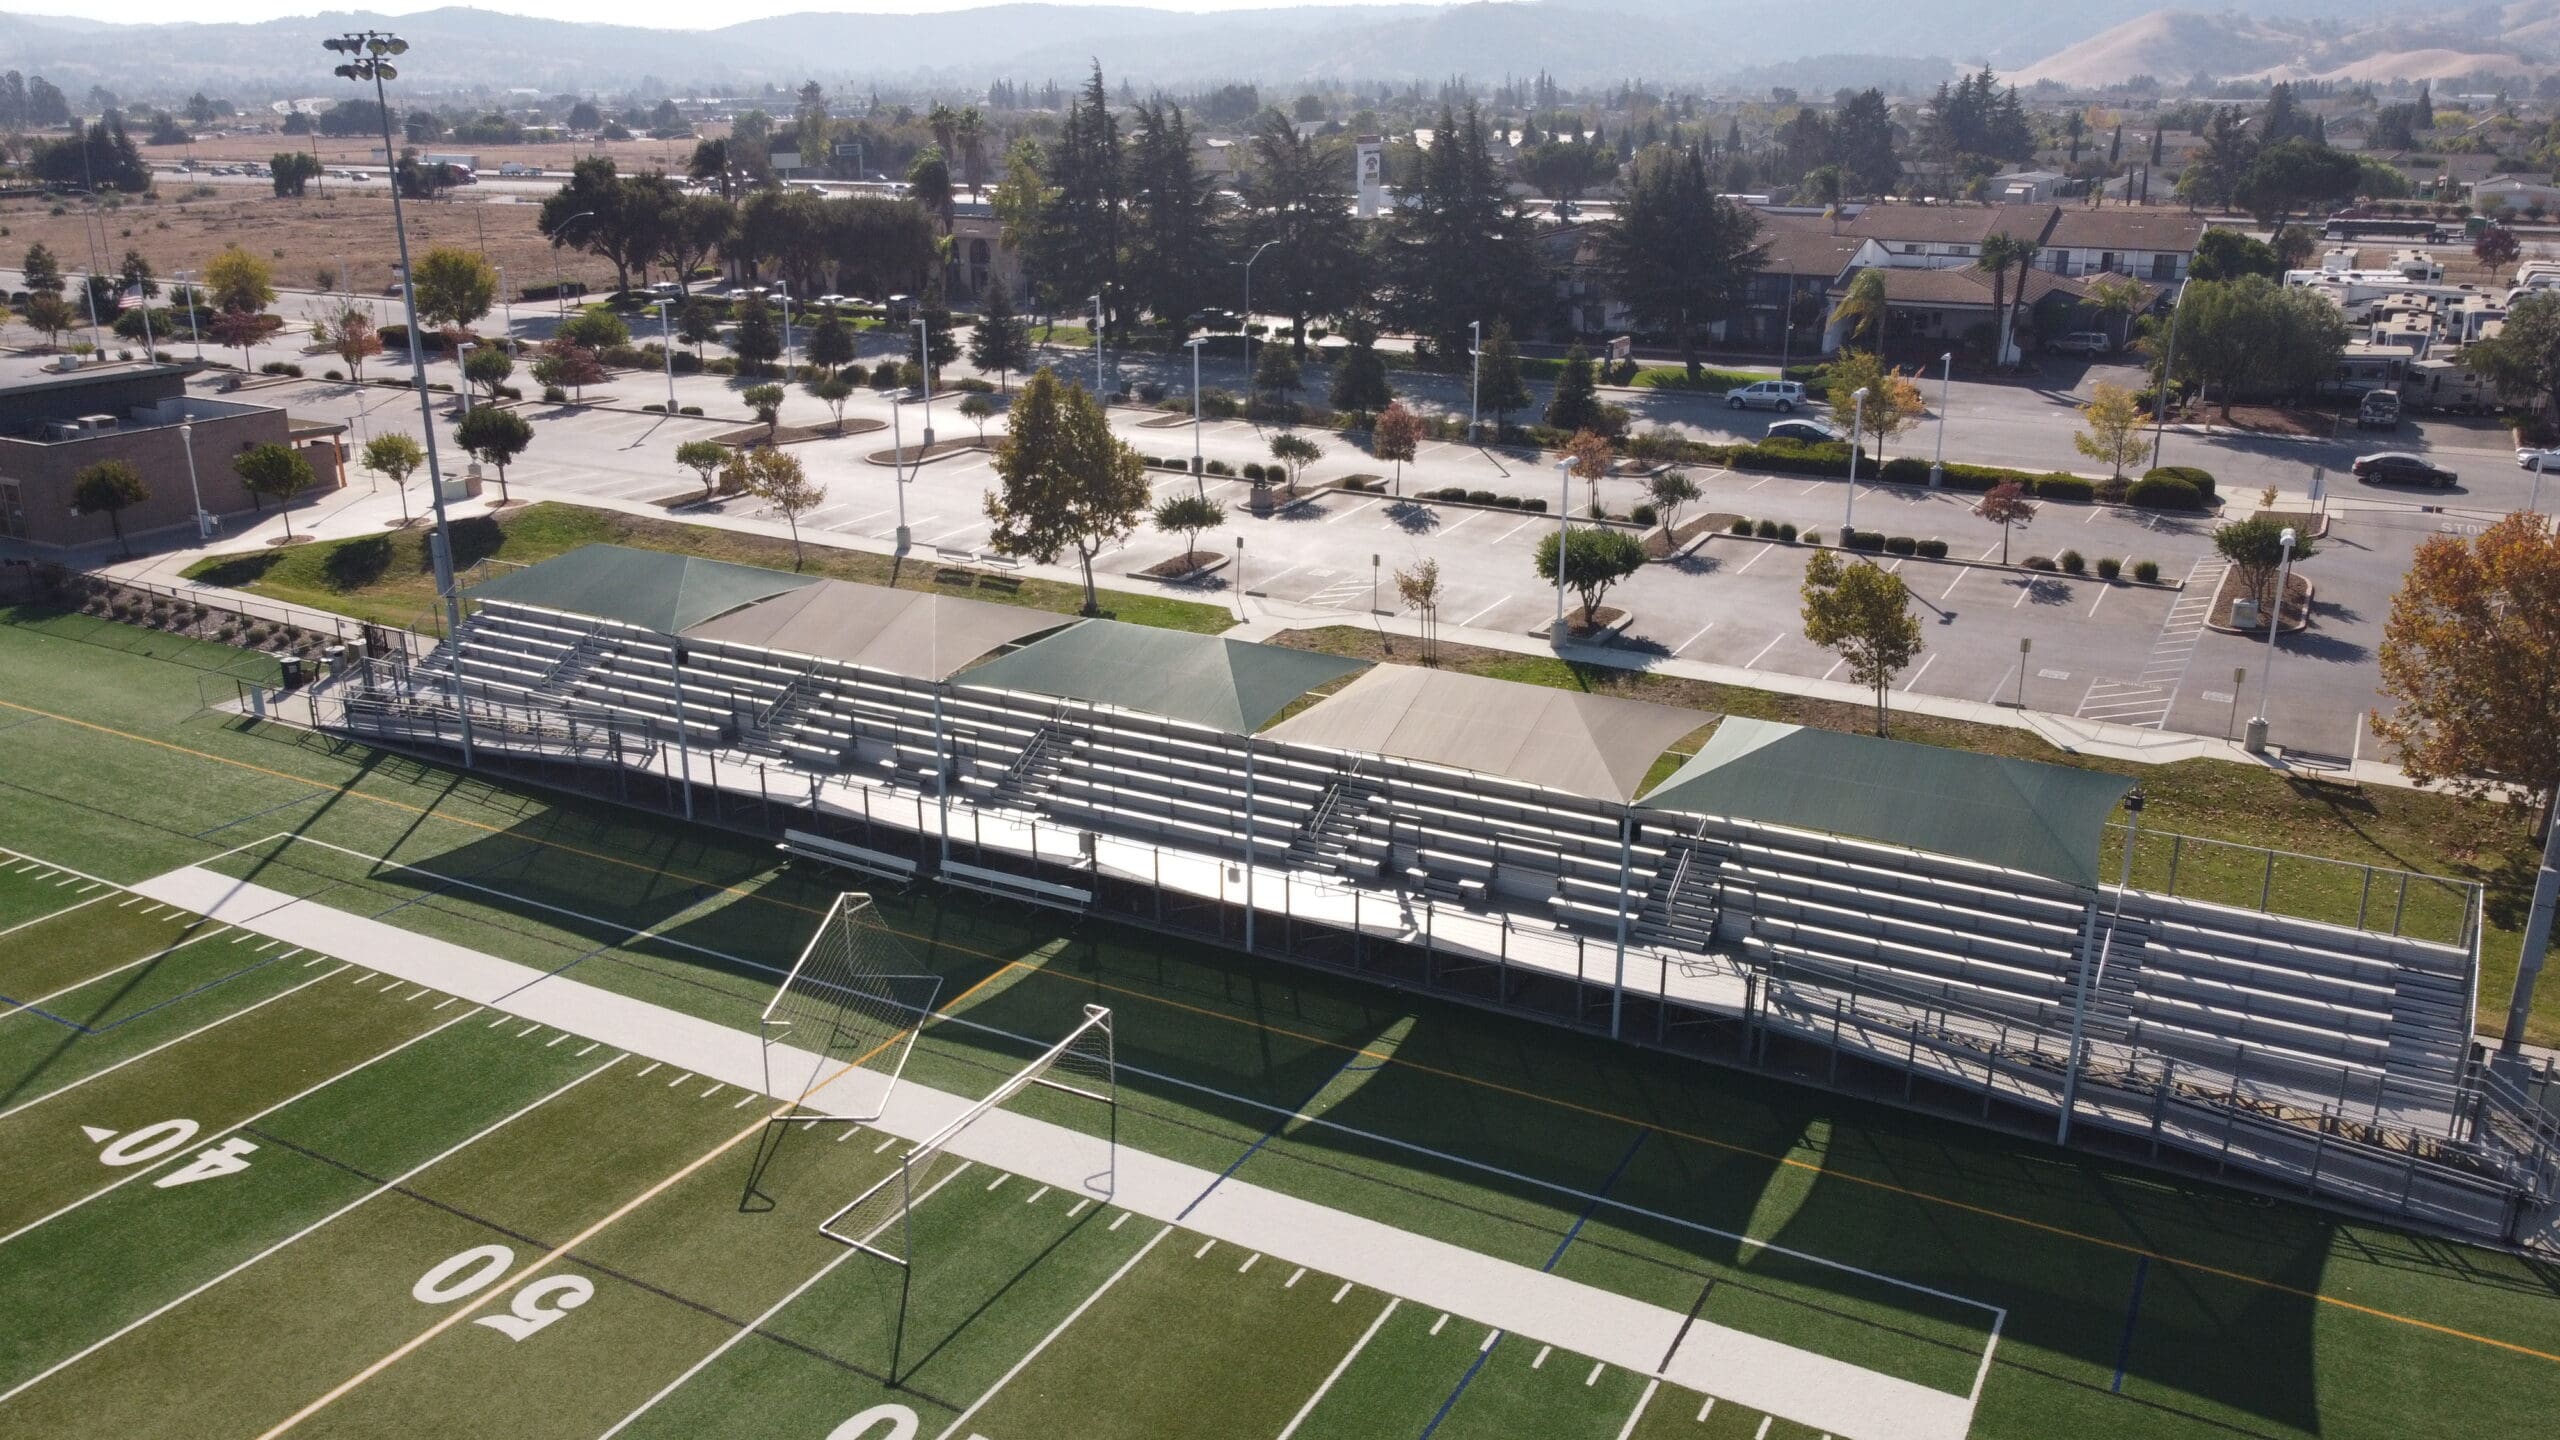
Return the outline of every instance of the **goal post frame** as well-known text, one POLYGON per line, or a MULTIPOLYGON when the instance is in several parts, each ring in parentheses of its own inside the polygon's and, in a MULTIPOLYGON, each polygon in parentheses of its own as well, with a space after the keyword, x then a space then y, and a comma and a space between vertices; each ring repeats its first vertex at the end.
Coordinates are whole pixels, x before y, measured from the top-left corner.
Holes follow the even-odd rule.
POLYGON ((893 934, 867 917, 875 904, 868 893, 847 890, 837 897, 757 1019, 765 1094, 783 1102, 771 1123, 868 1123, 884 1113, 940 991, 942 977, 917 969, 893 969, 856 954, 850 935, 873 936, 879 956, 902 967, 914 962, 893 934), (876 1106, 817 1109, 809 1098, 854 1070, 879 1070, 872 1063, 889 1056, 876 1106), (820 1026, 829 1032, 801 1052, 809 1057, 807 1075, 799 1084, 775 1077, 776 1048, 815 1034, 820 1026), (836 1053, 849 1037, 853 1054, 836 1053), (833 1013, 819 1014, 814 1007, 835 1006, 833 1013))

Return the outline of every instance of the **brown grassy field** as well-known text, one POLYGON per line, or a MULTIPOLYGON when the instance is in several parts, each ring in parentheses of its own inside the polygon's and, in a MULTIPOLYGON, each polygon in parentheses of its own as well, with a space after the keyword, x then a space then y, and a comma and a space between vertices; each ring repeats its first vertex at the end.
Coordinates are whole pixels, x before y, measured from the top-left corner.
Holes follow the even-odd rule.
MULTIPOLYGON (((129 248, 138 249, 158 276, 200 270, 208 259, 233 242, 270 261, 280 286, 315 288, 321 270, 347 266, 354 288, 380 293, 390 285, 396 253, 389 199, 381 187, 287 200, 249 186, 219 186, 211 196, 196 196, 180 183, 162 181, 158 197, 91 212, 75 204, 56 216, 49 201, 0 202, 0 264, 15 265, 30 243, 45 243, 68 270, 86 270, 94 250, 111 269, 129 248)), ((449 244, 482 251, 505 270, 510 287, 550 284, 556 259, 565 277, 607 287, 614 278, 610 266, 576 251, 555 251, 536 229, 539 206, 529 198, 515 203, 468 201, 411 202, 404 206, 413 249, 449 244)))
MULTIPOLYGON (((695 142, 690 139, 664 141, 638 139, 621 142, 566 141, 508 146, 484 146, 445 141, 420 147, 425 150, 477 153, 491 172, 503 161, 516 161, 565 170, 577 159, 596 153, 612 157, 624 173, 638 173, 653 168, 680 174, 691 157, 695 142)), ((281 149, 314 150, 325 165, 380 164, 379 143, 358 137, 336 138, 267 133, 200 139, 186 147, 148 147, 144 155, 154 166, 175 162, 190 154, 200 162, 265 161, 281 149)))

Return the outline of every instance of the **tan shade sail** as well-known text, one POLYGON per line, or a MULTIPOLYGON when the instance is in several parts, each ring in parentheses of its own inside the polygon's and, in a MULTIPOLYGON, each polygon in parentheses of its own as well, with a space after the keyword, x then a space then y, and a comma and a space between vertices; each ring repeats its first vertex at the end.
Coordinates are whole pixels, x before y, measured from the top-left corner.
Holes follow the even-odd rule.
POLYGON ((912 678, 940 681, 988 652, 1073 622, 1067 617, 1020 607, 836 580, 825 580, 718 615, 683 632, 690 638, 715 640, 830 660, 912 678))
POLYGON ((1633 799, 1654 761, 1678 740, 1711 722, 1712 716, 1694 710, 1417 667, 1383 665, 1271 730, 1273 738, 1355 752, 1373 752, 1516 780, 1585 797, 1625 803, 1633 799))
POLYGON ((1763 822, 1866 839, 2094 886, 2104 825, 2133 781, 2126 776, 1913 743, 1740 718, 1726 718, 1702 750, 1642 802, 1648 808, 1763 822))
POLYGON ((1163 716, 1235 734, 1251 734, 1305 693, 1359 669, 1366 663, 1291 648, 1106 620, 1089 620, 976 668, 957 678, 964 685, 1079 699, 1120 709, 1163 716))

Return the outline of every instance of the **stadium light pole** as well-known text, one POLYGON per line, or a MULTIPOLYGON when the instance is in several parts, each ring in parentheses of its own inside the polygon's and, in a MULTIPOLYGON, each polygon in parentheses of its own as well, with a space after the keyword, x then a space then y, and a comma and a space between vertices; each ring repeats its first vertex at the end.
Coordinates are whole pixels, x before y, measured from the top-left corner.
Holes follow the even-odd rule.
POLYGON ((1942 354, 1942 388, 1936 438, 1936 450, 1930 474, 1930 488, 1940 488, 1943 484, 1943 458, 1946 420, 1951 398, 1952 351, 1942 354))
POLYGON ((1853 422, 1842 539, 1844 547, 1853 533, 1854 502, 1858 471, 1858 461, 1863 432, 1863 409, 1869 393, 1867 388, 1862 387, 1853 392, 1853 422))
POLYGON ((679 641, 670 650, 670 670, 676 710, 674 721, 680 764, 683 818, 690 823, 694 818, 694 800, 690 769, 690 746, 686 712, 687 704, 684 685, 683 670, 689 656, 687 647, 679 641))
MULTIPOLYGON (((441 477, 432 399, 425 372, 400 187, 395 174, 390 187, 413 383, 418 398, 434 526, 431 547, 435 583, 443 604, 447 633, 451 643, 460 646, 461 613, 454 570, 451 531, 441 477)), ((360 83, 370 79, 376 91, 387 160, 394 149, 385 82, 399 74, 390 58, 407 52, 408 42, 382 32, 360 31, 322 41, 324 49, 349 57, 334 69, 338 76, 360 83)), ((463 763, 469 769, 475 762, 470 719, 463 701, 459 657, 451 672, 453 702, 459 722, 463 763)))
POLYGON ((893 412, 893 485, 896 500, 898 520, 895 536, 895 553, 904 554, 910 546, 910 534, 904 507, 904 492, 907 483, 904 459, 902 412, 906 399, 905 392, 899 391, 890 395, 893 412))
POLYGON ((2067 1146, 2076 1100, 2076 1090, 2084 1041, 2087 999, 2092 980, 2092 968, 2102 969, 2129 889, 2130 872, 2138 834, 2139 817, 2146 800, 2138 787, 2125 797, 2124 803, 2128 816, 2127 832, 2121 862, 2118 891, 2103 943, 2094 956, 2085 944, 2075 986, 2068 1052, 2055 1144, 2067 1146))
POLYGON ((1569 457, 1558 462, 1560 481, 1558 548, 1555 564, 1556 602, 1550 642, 1559 648, 1566 643, 1570 634, 1565 611, 1565 595, 1568 566, 1571 470, 1573 462, 1569 457))

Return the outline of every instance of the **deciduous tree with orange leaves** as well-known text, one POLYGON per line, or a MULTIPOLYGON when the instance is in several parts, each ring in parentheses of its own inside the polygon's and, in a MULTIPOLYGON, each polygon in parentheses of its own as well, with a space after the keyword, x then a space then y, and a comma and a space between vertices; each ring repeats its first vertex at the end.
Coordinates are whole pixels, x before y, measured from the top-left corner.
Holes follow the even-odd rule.
POLYGON ((2397 747, 2402 768, 2420 783, 2441 783, 2458 795, 2541 802, 2537 837, 2549 820, 2551 799, 2560 786, 2560 544, 2539 515, 2509 514, 2477 537, 2438 536, 2421 543, 2387 621, 2380 652, 2383 686, 2395 705, 2372 718, 2374 733, 2397 747))

